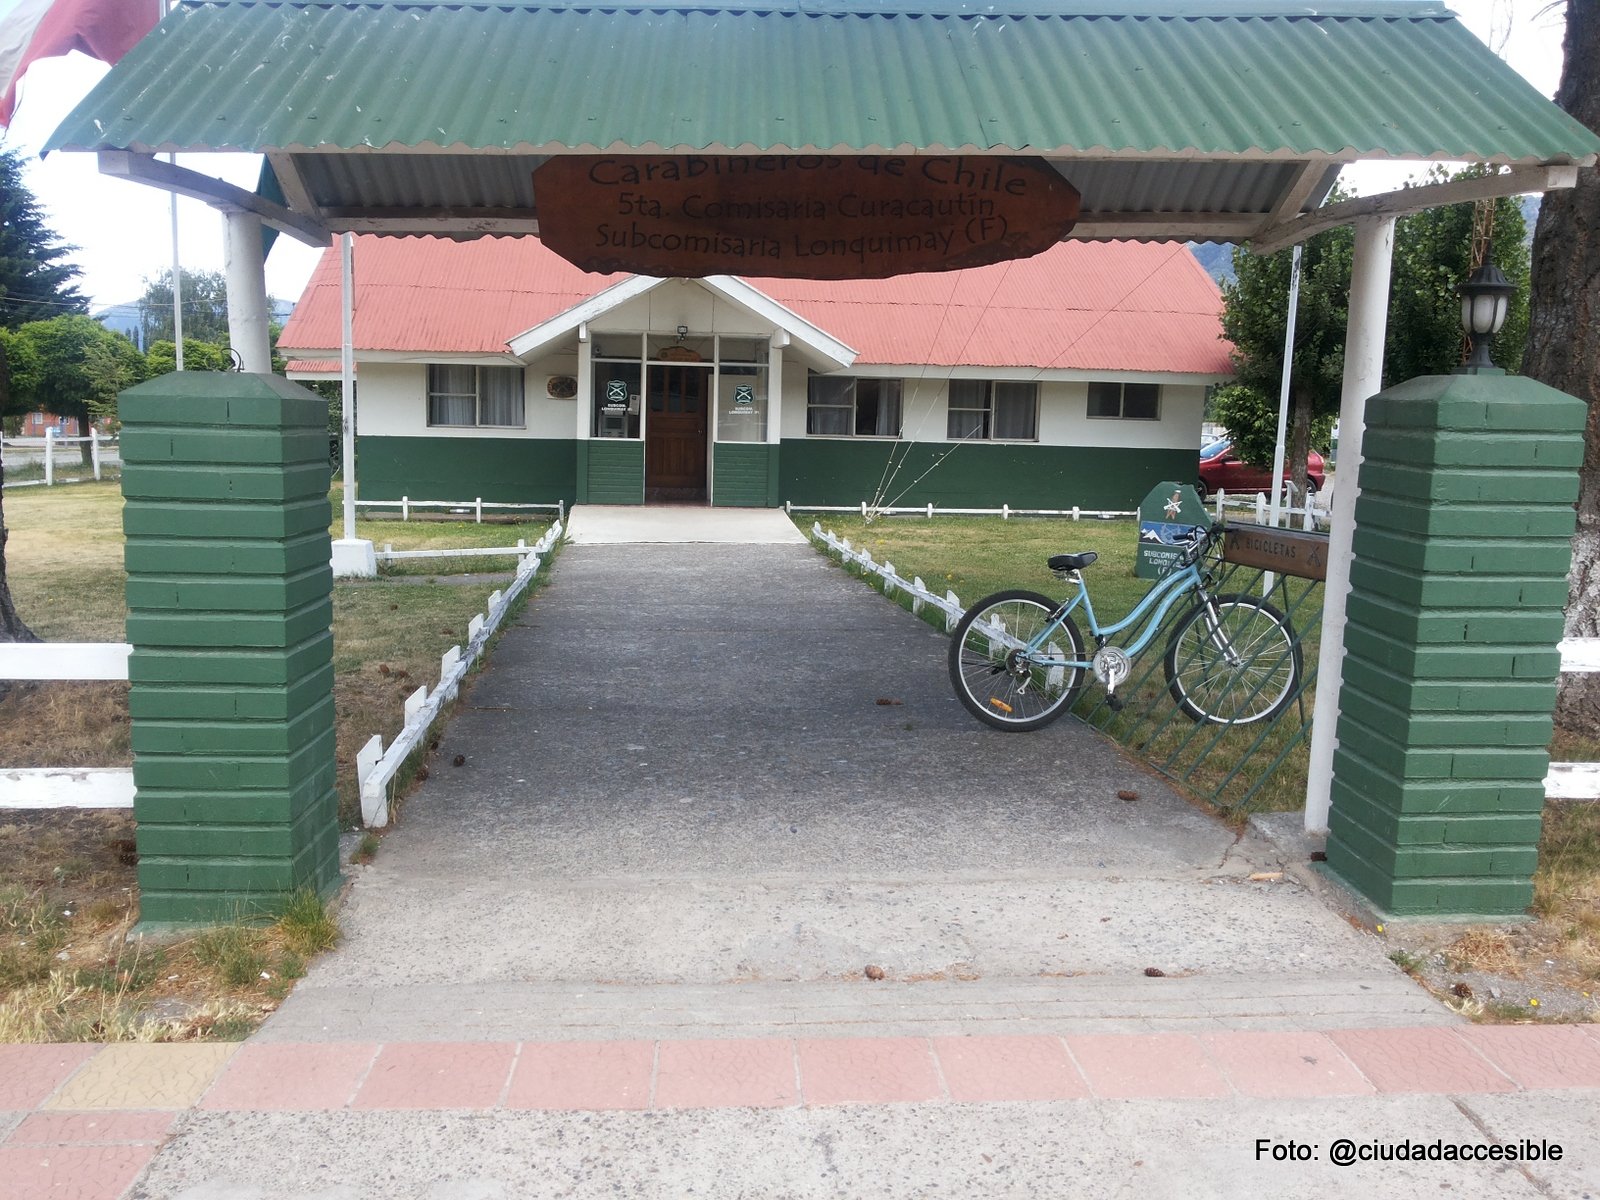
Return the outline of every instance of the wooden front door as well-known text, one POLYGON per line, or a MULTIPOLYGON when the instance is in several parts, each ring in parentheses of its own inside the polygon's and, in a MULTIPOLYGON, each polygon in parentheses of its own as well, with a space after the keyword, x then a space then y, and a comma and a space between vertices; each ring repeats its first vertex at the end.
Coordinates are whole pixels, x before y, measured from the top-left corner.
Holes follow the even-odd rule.
POLYGON ((646 500, 704 500, 706 492, 709 415, 708 396, 710 370, 703 365, 655 365, 648 367, 645 472, 646 500))

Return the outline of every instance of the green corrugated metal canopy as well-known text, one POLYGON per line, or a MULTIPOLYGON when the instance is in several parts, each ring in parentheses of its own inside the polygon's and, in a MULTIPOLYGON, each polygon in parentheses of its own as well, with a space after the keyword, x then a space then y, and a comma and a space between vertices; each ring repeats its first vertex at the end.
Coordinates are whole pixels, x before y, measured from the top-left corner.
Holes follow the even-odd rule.
POLYGON ((104 79, 57 131, 48 148, 132 152, 235 150, 266 152, 291 209, 329 230, 471 234, 537 230, 531 171, 551 155, 567 153, 948 153, 1044 156, 1083 194, 1077 237, 1247 238, 1321 202, 1342 164, 1363 159, 1467 160, 1526 167, 1591 162, 1600 141, 1536 92, 1439 5, 1424 3, 1138 5, 1123 8, 1034 0, 976 6, 805 0, 729 7, 667 3, 625 8, 565 3, 347 3, 340 0, 191 0, 180 5, 104 79))

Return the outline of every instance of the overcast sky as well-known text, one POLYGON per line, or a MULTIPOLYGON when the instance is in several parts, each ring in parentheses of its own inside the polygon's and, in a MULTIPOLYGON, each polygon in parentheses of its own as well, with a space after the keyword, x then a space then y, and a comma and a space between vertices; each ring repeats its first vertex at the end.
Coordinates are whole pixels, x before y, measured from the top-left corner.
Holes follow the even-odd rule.
MULTIPOLYGON (((80 286, 96 308, 137 298, 143 292, 143 280, 171 266, 169 194, 146 186, 100 176, 92 154, 57 153, 39 161, 38 148, 106 70, 102 64, 77 54, 36 63, 25 76, 16 117, 0 144, 21 149, 29 161, 27 179, 58 236, 78 248, 73 259, 83 270, 80 286)), ((1545 95, 1552 95, 1560 77, 1564 5, 1548 0, 1458 0, 1451 5, 1475 34, 1492 45, 1491 26, 1497 22, 1511 31, 1502 51, 1507 61, 1545 95)), ((186 270, 219 270, 223 267, 222 216, 197 201, 179 199, 181 256, 186 270)), ((275 297, 297 299, 317 259, 318 251, 280 235, 266 267, 268 289, 275 297)), ((180 155, 179 163, 253 190, 259 170, 257 155, 180 155)), ((1398 187, 1411 173, 1404 167, 1366 165, 1349 174, 1349 180, 1362 194, 1398 187)), ((0 16, 9 11, 17 0, 0 0, 0 16)))

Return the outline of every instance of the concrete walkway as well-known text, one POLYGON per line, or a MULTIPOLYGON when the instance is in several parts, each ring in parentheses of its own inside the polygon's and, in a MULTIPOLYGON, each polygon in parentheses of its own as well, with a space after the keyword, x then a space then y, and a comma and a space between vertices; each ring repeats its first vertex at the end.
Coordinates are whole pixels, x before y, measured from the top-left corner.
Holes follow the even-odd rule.
POLYGON ((1066 721, 1029 737, 984 730, 950 696, 942 639, 772 524, 716 534, 722 514, 678 509, 679 544, 611 542, 659 513, 577 511, 572 525, 585 533, 497 647, 373 867, 353 869, 342 947, 320 960, 277 1014, 245 1046, 0 1047, 0 1200, 70 1195, 88 1200, 513 1200, 549 1197, 921 1197, 1478 1195, 1583 1197, 1600 1192, 1600 1037, 1579 1027, 1470 1028, 1427 997, 1386 960, 1381 940, 1351 927, 1294 879, 1251 880, 1284 864, 1265 842, 1224 829, 1090 731, 1066 721), (1562 1160, 1392 1162, 1395 1141, 1456 1147, 1555 1142, 1562 1160), (1338 1138, 1389 1159, 1335 1167, 1338 1138), (1308 1158, 1273 1159, 1292 1140, 1308 1158))

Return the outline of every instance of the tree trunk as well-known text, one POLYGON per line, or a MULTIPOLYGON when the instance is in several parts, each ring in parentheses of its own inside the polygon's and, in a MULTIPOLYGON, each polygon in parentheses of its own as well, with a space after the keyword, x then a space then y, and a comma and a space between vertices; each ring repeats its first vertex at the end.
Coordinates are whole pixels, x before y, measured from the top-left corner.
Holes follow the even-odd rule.
MULTIPOLYGON (((39 640, 17 614, 10 592, 6 571, 6 547, 8 532, 5 522, 3 505, 4 475, 3 451, 0 451, 0 643, 11 642, 35 642, 39 640)), ((4 695, 5 681, 0 678, 0 696, 4 695)))
POLYGON ((1304 505, 1306 500, 1308 475, 1307 469, 1312 415, 1312 397, 1305 394, 1295 394, 1290 417, 1290 432, 1286 448, 1287 462, 1293 489, 1290 503, 1304 505))
MULTIPOLYGON (((1589 405, 1566 618, 1568 636, 1600 637, 1600 170, 1580 169, 1577 187, 1544 195, 1533 248, 1529 337, 1524 365, 1525 374, 1584 400, 1589 405)), ((1600 133, 1600 0, 1568 0, 1563 78, 1555 102, 1590 129, 1600 133)), ((1588 731, 1600 728, 1600 675, 1565 676, 1556 713, 1559 724, 1588 731)))
MULTIPOLYGON (((89 438, 91 434, 93 419, 87 407, 80 409, 74 414, 78 430, 78 437, 89 438)), ((88 441, 80 443, 81 462, 83 467, 92 469, 93 457, 92 447, 88 441)))

